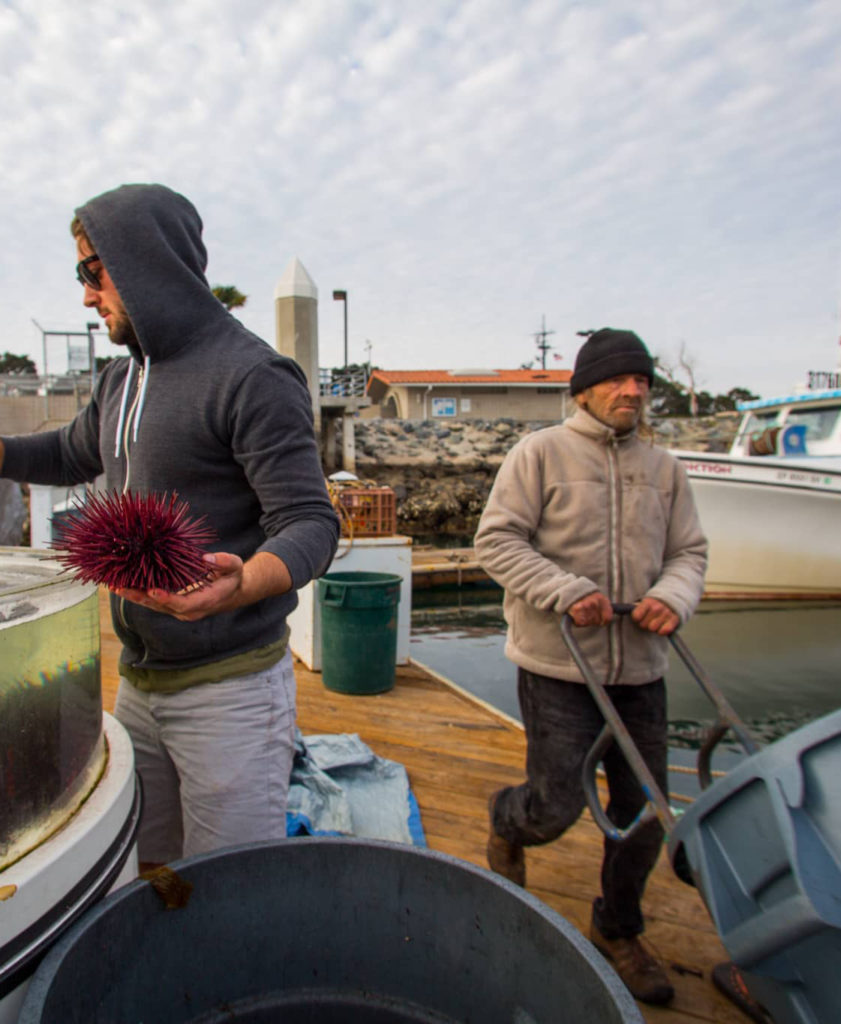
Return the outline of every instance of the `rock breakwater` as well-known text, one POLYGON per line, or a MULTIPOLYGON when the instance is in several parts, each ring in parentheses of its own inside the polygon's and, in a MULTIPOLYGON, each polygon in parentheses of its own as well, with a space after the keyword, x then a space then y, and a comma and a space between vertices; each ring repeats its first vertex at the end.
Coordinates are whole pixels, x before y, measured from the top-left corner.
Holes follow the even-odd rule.
MULTIPOLYGON (((399 532, 412 536, 452 536, 464 538, 472 536, 501 461, 513 445, 526 434, 549 425, 544 422, 527 422, 501 417, 493 420, 433 421, 414 421, 390 419, 358 419, 354 421, 358 477, 395 489, 399 532)), ((664 447, 704 451, 727 451, 731 444, 739 421, 738 413, 691 419, 664 419, 653 423, 654 441, 664 447)))

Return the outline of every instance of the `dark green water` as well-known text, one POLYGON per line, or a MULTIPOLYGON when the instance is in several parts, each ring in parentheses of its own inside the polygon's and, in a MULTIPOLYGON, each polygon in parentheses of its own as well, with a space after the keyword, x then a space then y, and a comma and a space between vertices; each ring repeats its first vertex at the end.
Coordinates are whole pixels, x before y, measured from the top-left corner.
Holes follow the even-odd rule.
POLYGON ((61 665, 32 679, 21 679, 16 686, 5 686, 0 694, 0 864, 4 860, 14 839, 30 825, 49 813, 87 768, 102 728, 99 654, 78 663, 61 665))
MULTIPOLYGON (((731 603, 705 602, 681 634, 697 659, 762 744, 768 743, 841 706, 841 605, 814 603, 731 603)), ((465 591, 430 595, 431 607, 420 607, 421 595, 413 610, 411 656, 517 719, 516 668, 505 659, 501 591, 465 591)), ((667 681, 669 692, 670 742, 675 746, 696 746, 699 729, 711 721, 711 704, 672 651, 667 681)))

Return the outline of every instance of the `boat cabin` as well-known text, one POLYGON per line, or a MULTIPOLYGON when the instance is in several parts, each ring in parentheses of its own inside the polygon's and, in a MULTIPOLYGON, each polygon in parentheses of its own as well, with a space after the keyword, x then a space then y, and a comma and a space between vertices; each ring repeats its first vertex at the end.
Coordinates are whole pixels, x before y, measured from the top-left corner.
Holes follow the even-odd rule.
POLYGON ((740 403, 739 408, 744 414, 731 449, 731 454, 741 456, 841 456, 841 389, 830 389, 819 391, 810 391, 781 398, 763 399, 740 403))

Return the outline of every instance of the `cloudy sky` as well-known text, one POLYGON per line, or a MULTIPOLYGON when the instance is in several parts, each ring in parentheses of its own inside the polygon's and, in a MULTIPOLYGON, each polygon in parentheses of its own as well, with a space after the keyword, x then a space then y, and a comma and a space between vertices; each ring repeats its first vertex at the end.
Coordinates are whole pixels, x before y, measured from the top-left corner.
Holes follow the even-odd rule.
MULTIPOLYGON (((68 225, 74 206, 100 192, 128 181, 161 181, 189 195, 204 218, 211 284, 234 284, 250 297, 240 319, 273 342, 273 289, 289 261, 297 255, 318 286, 321 366, 343 362, 342 303, 331 300, 334 288, 348 290, 349 358, 388 368, 516 367, 537 357, 535 337, 545 318, 552 368, 572 367, 580 330, 609 325, 635 329, 667 364, 687 354, 702 386, 716 393, 744 385, 766 397, 789 389, 811 369, 837 369, 841 328, 841 8, 837 0, 426 0, 112 0, 84 9, 61 0, 0 0, 2 222, 0 350, 30 354, 43 370, 41 331, 83 330, 90 315, 81 306, 68 225)), ((65 341, 49 340, 48 370, 63 368, 65 341)))

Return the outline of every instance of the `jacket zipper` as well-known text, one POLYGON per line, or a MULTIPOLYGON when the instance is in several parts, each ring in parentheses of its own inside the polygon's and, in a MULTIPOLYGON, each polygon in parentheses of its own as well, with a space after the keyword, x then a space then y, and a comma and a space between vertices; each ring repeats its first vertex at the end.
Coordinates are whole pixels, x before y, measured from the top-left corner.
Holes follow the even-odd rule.
MULTIPOLYGON (((618 446, 616 438, 612 436, 609 440, 607 449, 608 461, 609 503, 609 541, 608 594, 611 601, 618 602, 621 595, 621 574, 620 539, 621 495, 619 484, 618 459, 618 446)), ((621 674, 622 662, 621 621, 617 616, 608 628, 608 671, 605 685, 614 685, 621 674)))

